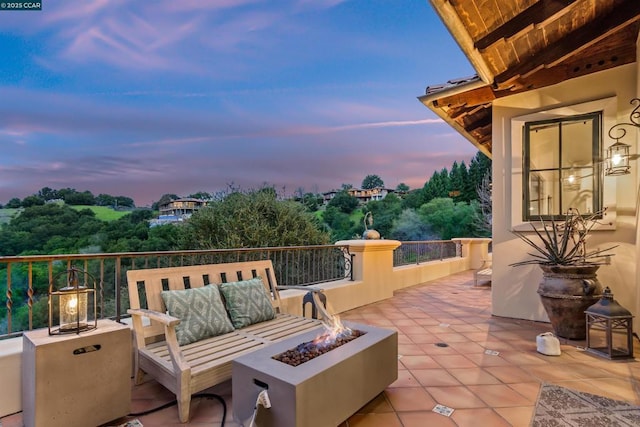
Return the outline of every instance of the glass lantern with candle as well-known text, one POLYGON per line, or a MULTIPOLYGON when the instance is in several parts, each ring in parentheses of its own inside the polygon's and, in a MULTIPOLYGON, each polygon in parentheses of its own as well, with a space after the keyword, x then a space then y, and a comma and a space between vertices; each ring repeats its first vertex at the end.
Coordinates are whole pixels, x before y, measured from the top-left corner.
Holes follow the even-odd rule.
POLYGON ((95 278, 87 272, 72 266, 69 270, 58 273, 51 281, 49 288, 49 334, 54 335, 72 333, 77 333, 97 328, 96 297, 95 289, 96 285, 95 278), (56 290, 56 281, 66 275, 66 284, 56 290), (83 278, 81 284, 79 277, 83 278))

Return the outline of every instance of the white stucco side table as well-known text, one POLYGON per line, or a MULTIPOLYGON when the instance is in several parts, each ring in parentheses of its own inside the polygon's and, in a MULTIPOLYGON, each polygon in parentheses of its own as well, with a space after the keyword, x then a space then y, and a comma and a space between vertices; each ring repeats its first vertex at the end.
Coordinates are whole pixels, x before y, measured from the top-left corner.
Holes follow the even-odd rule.
POLYGON ((97 426, 124 416, 130 412, 131 400, 131 351, 132 341, 129 327, 110 320, 99 320, 96 329, 78 334, 59 335, 49 336, 47 328, 25 332, 23 337, 22 384, 23 419, 25 427, 90 426, 97 426))

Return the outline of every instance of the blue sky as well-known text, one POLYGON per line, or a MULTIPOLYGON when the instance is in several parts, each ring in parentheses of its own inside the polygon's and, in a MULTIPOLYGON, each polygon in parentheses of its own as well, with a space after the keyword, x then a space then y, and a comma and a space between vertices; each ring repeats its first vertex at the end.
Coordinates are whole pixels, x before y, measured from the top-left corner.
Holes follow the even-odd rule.
POLYGON ((181 0, 165 1, 94 0, 80 1, 42 0, 42 11, 0 11, 0 203, 33 194, 43 187, 65 188, 132 197, 138 206, 150 204, 167 192, 183 196, 199 191, 214 192, 223 190, 231 183, 244 190, 268 184, 289 196, 297 190, 324 192, 348 183, 359 187, 366 174, 378 174, 389 188, 403 182, 414 188, 421 187, 434 171, 450 166, 454 160, 469 162, 477 150, 417 100, 427 86, 475 73, 427 0, 181 0))

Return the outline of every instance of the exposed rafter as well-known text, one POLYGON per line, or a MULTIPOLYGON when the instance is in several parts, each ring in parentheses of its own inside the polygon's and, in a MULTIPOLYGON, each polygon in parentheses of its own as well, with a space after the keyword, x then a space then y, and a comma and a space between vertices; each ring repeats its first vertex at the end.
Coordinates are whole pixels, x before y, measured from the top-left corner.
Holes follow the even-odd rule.
POLYGON ((502 39, 511 39, 520 35, 549 20, 557 19, 557 17, 570 11, 569 6, 577 0, 541 0, 523 11, 474 43, 475 48, 482 52, 493 44, 502 39))
POLYGON ((494 86, 503 89, 513 84, 514 79, 526 77, 544 68, 549 68, 560 63, 572 55, 576 55, 610 35, 635 22, 640 19, 640 0, 625 0, 607 15, 591 22, 568 34, 563 38, 548 46, 541 52, 532 52, 529 57, 521 59, 519 64, 508 69, 494 78, 494 86))

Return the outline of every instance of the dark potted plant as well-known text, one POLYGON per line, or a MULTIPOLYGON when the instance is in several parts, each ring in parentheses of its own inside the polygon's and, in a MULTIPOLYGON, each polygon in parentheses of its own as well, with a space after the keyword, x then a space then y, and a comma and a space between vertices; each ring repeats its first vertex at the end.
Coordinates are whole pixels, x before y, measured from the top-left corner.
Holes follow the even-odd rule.
POLYGON ((533 230, 542 243, 536 243, 521 231, 513 232, 534 249, 535 253, 529 253, 532 259, 510 264, 516 266, 538 264, 543 272, 543 278, 538 288, 538 292, 556 335, 567 339, 582 340, 586 338, 586 322, 584 310, 599 300, 603 289, 597 278, 597 271, 600 265, 607 263, 612 254, 607 252, 617 246, 589 251, 586 246, 587 237, 600 218, 604 216, 605 211, 584 216, 575 209, 570 209, 561 221, 553 218, 547 222, 540 218, 541 230, 532 225, 533 230))

